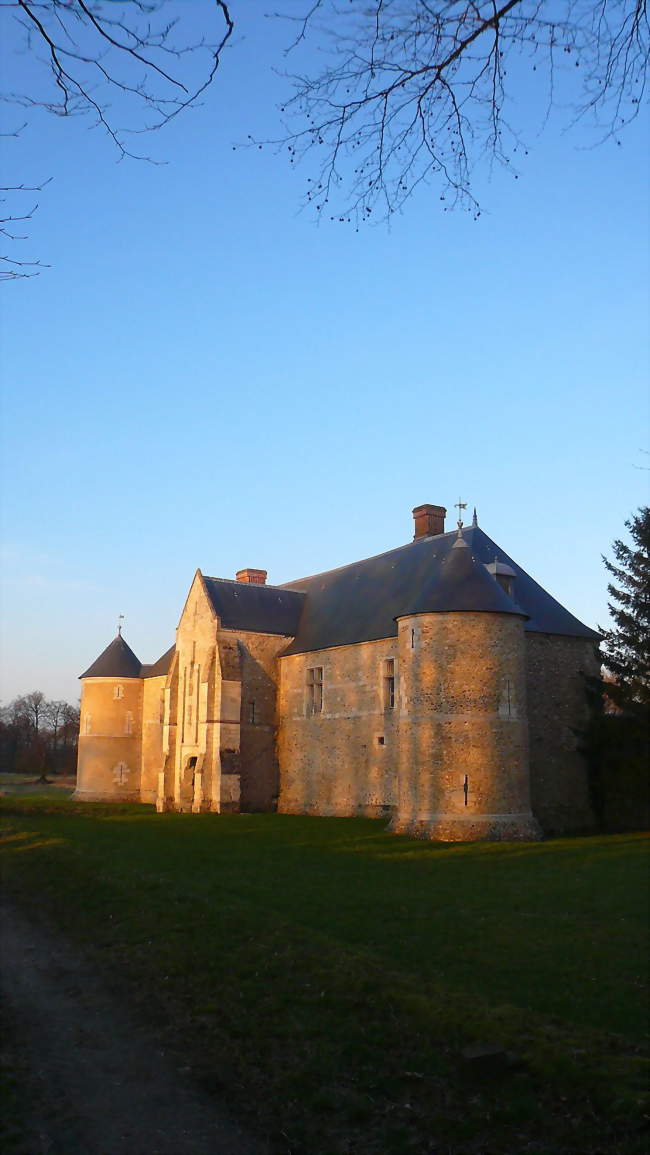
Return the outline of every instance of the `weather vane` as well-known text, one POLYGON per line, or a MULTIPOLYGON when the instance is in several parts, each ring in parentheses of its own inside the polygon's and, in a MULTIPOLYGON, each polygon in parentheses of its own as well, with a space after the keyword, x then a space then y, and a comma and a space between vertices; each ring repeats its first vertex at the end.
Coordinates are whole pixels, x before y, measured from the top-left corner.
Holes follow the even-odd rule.
POLYGON ((463 503, 459 496, 459 501, 455 505, 459 512, 459 516, 457 524, 459 535, 463 527, 462 515, 462 511, 467 508, 467 503, 463 503))
POLYGON ((124 615, 119 613, 118 618, 118 636, 121 636, 122 627, 122 623, 124 620, 124 615))

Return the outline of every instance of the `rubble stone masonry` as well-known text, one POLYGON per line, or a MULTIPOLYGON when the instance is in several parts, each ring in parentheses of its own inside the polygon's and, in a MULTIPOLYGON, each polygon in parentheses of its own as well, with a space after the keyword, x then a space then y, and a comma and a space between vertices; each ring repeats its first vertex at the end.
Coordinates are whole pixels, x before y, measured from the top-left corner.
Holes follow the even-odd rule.
POLYGON ((526 652, 532 807, 546 834, 555 834, 593 828, 595 820, 589 795, 586 762, 580 751, 580 731, 585 727, 588 716, 585 675, 597 675, 599 663, 594 642, 584 638, 568 637, 530 632, 526 634, 526 652))
POLYGON ((135 678, 86 678, 83 684, 78 755, 77 785, 74 797, 81 800, 141 801, 141 758, 142 680, 135 678))
POLYGON ((286 813, 377 816, 390 814, 397 803, 397 776, 399 733, 399 711, 397 699, 391 707, 387 699, 387 659, 394 662, 395 685, 399 686, 399 662, 397 637, 280 658, 280 669, 278 747, 281 781, 279 809, 286 813), (309 669, 322 669, 322 711, 311 713, 308 685, 309 669))
POLYGON ((579 751, 580 733, 588 718, 584 674, 596 674, 599 665, 592 640, 524 631, 523 615, 494 612, 442 612, 400 618, 397 637, 284 656, 290 637, 223 628, 197 573, 179 623, 175 654, 167 675, 148 678, 83 678, 77 798, 155 802, 160 810, 264 811, 341 816, 391 816, 391 830, 412 836, 444 840, 533 839, 541 835, 587 829, 593 825, 585 762, 579 751))
POLYGON ((398 833, 450 841, 481 839, 535 839, 541 832, 532 815, 530 800, 523 618, 511 614, 463 612, 420 615, 399 620, 400 685, 399 806, 391 828, 398 833))

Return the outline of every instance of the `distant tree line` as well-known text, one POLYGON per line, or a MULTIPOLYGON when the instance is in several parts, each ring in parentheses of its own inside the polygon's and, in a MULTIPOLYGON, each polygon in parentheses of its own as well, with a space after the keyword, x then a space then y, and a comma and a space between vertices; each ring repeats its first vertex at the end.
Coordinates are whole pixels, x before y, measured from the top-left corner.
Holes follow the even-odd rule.
POLYGON ((63 700, 47 699, 41 691, 36 690, 18 697, 0 709, 0 769, 5 773, 18 773, 35 774, 44 779, 49 774, 74 773, 76 766, 77 747, 79 731, 79 708, 63 700))

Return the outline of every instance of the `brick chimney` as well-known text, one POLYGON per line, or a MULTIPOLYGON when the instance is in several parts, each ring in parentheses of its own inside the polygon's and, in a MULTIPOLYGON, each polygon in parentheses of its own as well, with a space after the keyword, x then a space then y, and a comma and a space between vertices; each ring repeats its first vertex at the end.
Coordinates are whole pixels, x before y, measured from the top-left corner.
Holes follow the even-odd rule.
POLYGON ((267 571, 250 568, 246 568, 236 572, 236 581, 244 583, 262 585, 266 584, 267 571))
POLYGON ((445 524, 446 508, 441 506, 429 504, 423 504, 413 509, 414 527, 414 540, 427 536, 439 535, 445 533, 445 524))

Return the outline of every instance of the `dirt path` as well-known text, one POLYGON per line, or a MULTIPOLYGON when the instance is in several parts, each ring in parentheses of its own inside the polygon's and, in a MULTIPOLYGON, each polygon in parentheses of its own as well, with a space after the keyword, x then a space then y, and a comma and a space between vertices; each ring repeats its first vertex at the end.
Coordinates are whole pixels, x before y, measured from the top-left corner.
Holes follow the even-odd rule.
POLYGON ((43 928, 28 922, 22 913, 2 901, 1 906, 0 988, 6 1009, 7 1029, 4 1045, 19 1073, 22 1067, 27 1077, 20 1094, 24 1114, 27 1088, 29 1116, 23 1137, 14 1150, 21 1155, 263 1155, 264 1148, 244 1134, 226 1112, 194 1088, 183 1069, 179 1070, 172 1056, 165 1053, 155 1035, 130 1019, 128 1012, 70 945, 43 928))

